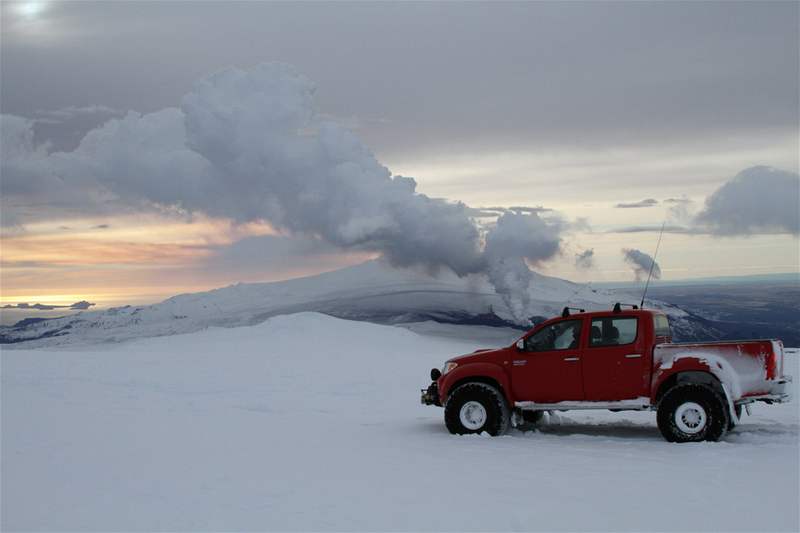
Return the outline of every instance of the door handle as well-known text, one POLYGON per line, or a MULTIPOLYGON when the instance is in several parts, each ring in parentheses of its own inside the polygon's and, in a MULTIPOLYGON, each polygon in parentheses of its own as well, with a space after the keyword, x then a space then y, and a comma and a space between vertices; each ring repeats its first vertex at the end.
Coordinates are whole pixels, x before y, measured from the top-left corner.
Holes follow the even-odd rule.
POLYGON ((572 362, 579 361, 580 358, 578 357, 566 357, 562 360, 569 362, 572 362))
POLYGON ((630 359, 641 358, 641 354, 629 354, 625 355, 625 358, 630 359))

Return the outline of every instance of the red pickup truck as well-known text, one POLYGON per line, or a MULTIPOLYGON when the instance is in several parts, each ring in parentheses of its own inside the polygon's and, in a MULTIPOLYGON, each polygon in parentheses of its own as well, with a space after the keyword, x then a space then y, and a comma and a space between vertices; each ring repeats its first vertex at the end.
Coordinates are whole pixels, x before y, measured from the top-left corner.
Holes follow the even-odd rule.
POLYGON ((778 340, 758 340, 699 343, 673 343, 667 316, 657 310, 625 309, 617 303, 611 311, 570 314, 566 307, 562 316, 541 323, 508 347, 491 350, 481 350, 448 360, 442 369, 431 369, 432 384, 422 391, 422 404, 443 406, 446 426, 453 434, 486 433, 497 435, 504 433, 510 425, 524 427, 536 422, 544 411, 586 409, 633 410, 653 410, 657 412, 658 427, 666 440, 673 442, 718 440, 739 421, 744 406, 755 401, 772 403, 789 401, 788 387, 791 377, 783 375, 784 344, 778 340))

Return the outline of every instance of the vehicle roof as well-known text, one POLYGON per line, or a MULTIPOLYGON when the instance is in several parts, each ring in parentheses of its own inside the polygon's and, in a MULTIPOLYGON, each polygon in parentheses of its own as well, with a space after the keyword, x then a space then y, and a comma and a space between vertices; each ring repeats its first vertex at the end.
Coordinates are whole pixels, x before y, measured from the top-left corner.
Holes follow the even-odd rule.
POLYGON ((576 318, 584 318, 624 316, 642 316, 665 315, 663 311, 655 309, 639 309, 623 308, 618 312, 613 311, 613 309, 596 311, 580 312, 571 312, 568 317, 560 316, 554 317, 547 320, 544 323, 550 322, 563 319, 576 318))

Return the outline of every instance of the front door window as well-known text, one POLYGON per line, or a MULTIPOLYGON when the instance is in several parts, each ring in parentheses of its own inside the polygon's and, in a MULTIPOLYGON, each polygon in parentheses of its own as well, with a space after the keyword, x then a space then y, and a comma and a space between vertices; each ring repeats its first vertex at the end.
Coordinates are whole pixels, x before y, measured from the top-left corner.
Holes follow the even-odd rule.
POLYGON ((546 327, 526 339, 525 346, 525 351, 537 352, 541 352, 574 349, 578 348, 580 339, 581 324, 582 320, 568 320, 561 321, 546 327))

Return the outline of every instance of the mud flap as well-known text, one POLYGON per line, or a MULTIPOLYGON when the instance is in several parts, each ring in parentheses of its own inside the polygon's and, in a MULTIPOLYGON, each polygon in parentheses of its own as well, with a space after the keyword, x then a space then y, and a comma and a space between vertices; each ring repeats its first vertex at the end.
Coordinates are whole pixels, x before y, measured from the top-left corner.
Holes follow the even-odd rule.
POLYGON ((517 428, 523 426, 525 422, 521 411, 519 408, 515 408, 512 412, 511 418, 510 422, 512 427, 517 428))
POLYGON ((725 383, 721 383, 722 388, 725 395, 726 400, 729 412, 730 418, 733 421, 737 424, 740 422, 740 418, 736 415, 736 411, 734 403, 728 387, 725 383))

